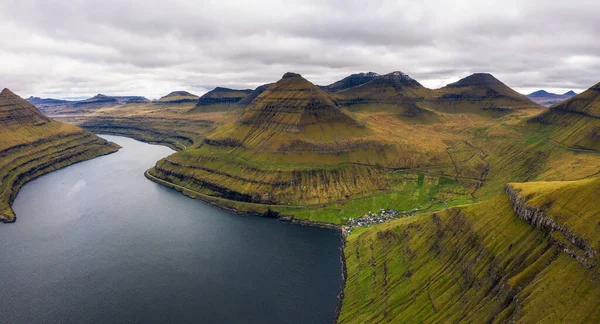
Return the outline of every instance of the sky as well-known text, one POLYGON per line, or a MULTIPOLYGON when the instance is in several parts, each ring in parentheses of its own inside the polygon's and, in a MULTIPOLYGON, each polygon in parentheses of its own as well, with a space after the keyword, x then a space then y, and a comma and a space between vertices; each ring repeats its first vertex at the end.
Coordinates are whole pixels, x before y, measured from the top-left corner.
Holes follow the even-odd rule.
POLYGON ((185 90, 200 95, 215 87, 250 88, 278 80, 286 71, 298 72, 315 84, 326 85, 353 73, 373 71, 382 74, 401 70, 429 88, 438 88, 475 72, 488 72, 516 90, 525 93, 540 89, 560 92, 585 90, 600 81, 600 1, 570 0, 485 1, 469 0, 437 1, 355 1, 351 0, 281 1, 174 0, 170 1, 84 0, 0 0, 0 88, 7 87, 23 97, 82 98, 101 93, 109 95, 141 95, 155 99, 175 90, 185 90))

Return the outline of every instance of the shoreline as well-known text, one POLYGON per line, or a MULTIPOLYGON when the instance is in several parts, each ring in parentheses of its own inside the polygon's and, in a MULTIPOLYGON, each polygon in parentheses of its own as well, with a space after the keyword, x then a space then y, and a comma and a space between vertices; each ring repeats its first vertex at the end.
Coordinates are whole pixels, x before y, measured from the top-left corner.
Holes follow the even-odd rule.
MULTIPOLYGON (((17 189, 14 195, 9 195, 8 206, 12 209, 12 205, 22 187, 28 183, 52 172, 57 171, 76 164, 92 160, 101 157, 116 153, 123 147, 113 142, 107 141, 107 142, 112 144, 118 146, 116 149, 99 154, 92 158, 80 160, 63 166, 55 170, 50 170, 46 172, 42 171, 42 174, 33 175, 32 177, 21 183, 17 184, 17 189)), ((16 223, 17 219, 16 213, 12 218, 9 218, 4 215, 0 215, 5 217, 0 217, 0 223, 9 224, 16 223)), ((17 175, 19 176, 26 175, 30 170, 23 173, 17 175)))
POLYGON ((151 168, 144 172, 144 176, 149 180, 160 185, 179 192, 188 197, 200 200, 217 208, 228 211, 241 216, 254 216, 277 219, 282 222, 304 226, 330 229, 334 230, 338 233, 341 242, 340 247, 341 280, 340 289, 337 297, 338 301, 332 322, 337 323, 341 314, 347 277, 347 269, 345 251, 347 234, 343 225, 339 225, 298 219, 291 215, 281 215, 268 209, 265 213, 242 211, 237 209, 224 206, 204 198, 200 195, 188 193, 184 191, 192 191, 183 187, 177 187, 166 181, 156 178, 148 173, 151 168))

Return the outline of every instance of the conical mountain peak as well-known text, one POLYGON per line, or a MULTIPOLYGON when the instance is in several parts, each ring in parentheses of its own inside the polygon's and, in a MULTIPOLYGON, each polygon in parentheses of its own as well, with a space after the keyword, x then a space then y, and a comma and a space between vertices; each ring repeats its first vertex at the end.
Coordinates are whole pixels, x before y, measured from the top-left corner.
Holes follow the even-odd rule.
POLYGON ((50 121, 50 119, 41 113, 37 108, 5 87, 0 94, 0 126, 17 126, 21 127, 26 126, 34 126, 44 124, 50 121))
POLYGON ((13 96, 17 96, 14 93, 7 88, 4 88, 0 94, 6 96, 10 95, 13 96))
POLYGON ((357 122, 341 111, 327 92, 295 73, 286 73, 280 80, 269 87, 252 101, 238 120, 238 124, 250 125, 263 128, 282 128, 287 131, 299 131, 307 125, 325 123, 346 123, 357 127, 357 122))
POLYGON ((459 87, 485 85, 500 85, 498 84, 505 85, 491 74, 486 73, 475 73, 458 81, 454 83, 448 85, 448 87, 459 87))
POLYGON ((292 72, 289 72, 285 73, 282 77, 282 79, 288 78, 303 77, 300 74, 292 72))

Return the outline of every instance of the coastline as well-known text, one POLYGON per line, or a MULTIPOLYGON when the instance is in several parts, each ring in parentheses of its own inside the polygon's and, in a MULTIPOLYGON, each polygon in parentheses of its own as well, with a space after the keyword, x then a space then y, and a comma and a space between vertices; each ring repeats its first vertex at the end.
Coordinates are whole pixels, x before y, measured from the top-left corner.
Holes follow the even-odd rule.
MULTIPOLYGON (((98 154, 91 158, 87 159, 78 160, 68 164, 60 166, 58 169, 54 169, 50 170, 46 169, 36 170, 40 173, 35 173, 23 182, 17 183, 13 189, 16 190, 10 194, 8 198, 8 206, 12 209, 12 205, 18 194, 21 188, 26 184, 40 177, 50 173, 67 167, 79 163, 95 159, 96 158, 112 154, 118 152, 122 147, 115 143, 107 141, 113 148, 103 153, 98 154)), ((16 222, 17 216, 15 215, 11 218, 4 215, 0 215, 0 222, 6 224, 11 224, 16 222)), ((29 176, 26 174, 32 170, 28 170, 30 171, 16 175, 20 178, 24 176, 29 176)))
POLYGON ((339 235, 341 242, 340 249, 341 279, 340 289, 337 297, 338 301, 332 322, 337 323, 341 313, 343 302, 347 276, 347 270, 345 252, 347 234, 342 225, 310 221, 297 219, 291 215, 282 215, 269 209, 264 213, 244 211, 222 205, 208 199, 199 194, 180 186, 177 186, 161 179, 157 178, 148 173, 151 168, 144 172, 144 176, 149 180, 163 186, 179 192, 193 199, 197 199, 223 210, 225 210, 241 216, 255 216, 278 219, 280 221, 305 226, 323 228, 335 230, 339 235))

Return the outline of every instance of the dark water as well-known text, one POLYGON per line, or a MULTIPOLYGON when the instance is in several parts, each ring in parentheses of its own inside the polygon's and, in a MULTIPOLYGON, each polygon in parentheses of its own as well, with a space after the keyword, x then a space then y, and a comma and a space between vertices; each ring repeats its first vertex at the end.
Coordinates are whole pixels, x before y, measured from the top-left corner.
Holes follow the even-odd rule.
POLYGON ((168 148, 146 144, 122 137, 104 136, 124 147, 118 153, 74 165, 39 178, 23 187, 13 206, 18 218, 16 224, 0 225, 0 323, 252 323, 330 323, 334 315, 340 282, 339 238, 334 231, 286 224, 275 220, 234 215, 160 186, 144 178, 143 172, 159 159, 172 153, 168 148))

